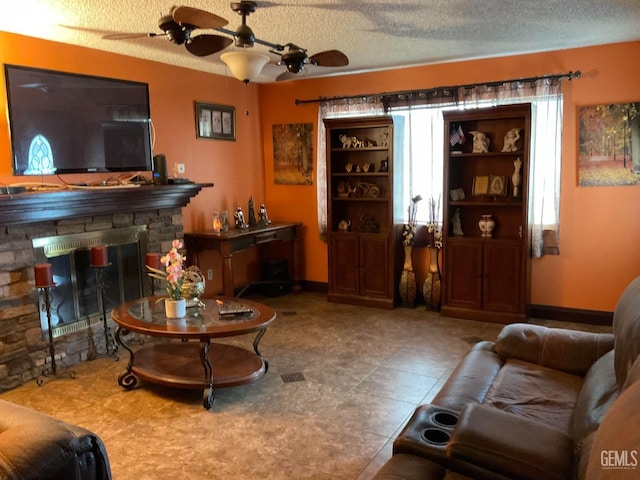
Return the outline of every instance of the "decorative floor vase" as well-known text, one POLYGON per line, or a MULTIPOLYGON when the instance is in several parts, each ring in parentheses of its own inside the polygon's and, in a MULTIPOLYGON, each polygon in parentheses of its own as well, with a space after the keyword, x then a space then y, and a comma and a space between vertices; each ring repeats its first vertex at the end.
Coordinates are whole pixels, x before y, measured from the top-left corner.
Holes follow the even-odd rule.
POLYGON ((412 245, 404 245, 404 261, 403 270, 401 274, 399 285, 399 294, 402 306, 412 307, 415 306, 416 290, 416 282, 412 264, 412 245))
POLYGON ((165 314, 167 318, 172 319, 183 318, 186 314, 186 300, 184 299, 175 300, 169 299, 165 299, 165 314))
POLYGON ((439 249, 434 247, 428 247, 429 253, 429 264, 425 279, 423 286, 423 296, 428 310, 440 311, 441 287, 441 275, 440 275, 438 259, 439 249))

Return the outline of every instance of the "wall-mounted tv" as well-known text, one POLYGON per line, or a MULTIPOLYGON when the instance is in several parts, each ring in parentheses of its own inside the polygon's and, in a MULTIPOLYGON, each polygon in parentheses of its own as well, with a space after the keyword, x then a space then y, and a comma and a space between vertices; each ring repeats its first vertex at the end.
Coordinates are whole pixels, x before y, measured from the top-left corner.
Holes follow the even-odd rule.
POLYGON ((5 64, 6 89, 14 175, 38 175, 93 172, 105 172, 152 171, 152 156, 149 95, 148 84, 139 82, 67 73, 5 64))

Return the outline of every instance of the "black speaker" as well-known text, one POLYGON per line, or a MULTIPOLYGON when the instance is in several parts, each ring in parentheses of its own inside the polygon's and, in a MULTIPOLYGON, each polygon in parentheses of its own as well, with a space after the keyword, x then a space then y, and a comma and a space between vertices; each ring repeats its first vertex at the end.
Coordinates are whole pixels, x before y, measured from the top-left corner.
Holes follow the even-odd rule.
POLYGON ((168 184, 168 178, 166 156, 163 154, 158 154, 153 157, 153 162, 154 166, 153 175, 154 184, 159 185, 164 185, 168 184))

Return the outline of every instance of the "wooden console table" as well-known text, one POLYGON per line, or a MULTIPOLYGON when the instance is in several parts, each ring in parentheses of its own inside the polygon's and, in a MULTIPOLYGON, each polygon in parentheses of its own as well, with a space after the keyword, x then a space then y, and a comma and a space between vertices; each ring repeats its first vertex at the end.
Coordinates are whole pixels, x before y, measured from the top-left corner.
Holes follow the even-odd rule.
POLYGON ((246 250, 252 246, 259 246, 274 241, 287 241, 291 242, 292 255, 293 291, 298 293, 301 289, 301 252, 299 234, 302 223, 273 223, 267 226, 257 226, 244 229, 231 229, 225 232, 214 232, 213 230, 185 233, 184 240, 190 264, 199 265, 198 256, 201 251, 210 250, 219 252, 223 258, 223 270, 222 275, 223 295, 229 297, 234 296, 234 282, 232 258, 235 252, 246 250))

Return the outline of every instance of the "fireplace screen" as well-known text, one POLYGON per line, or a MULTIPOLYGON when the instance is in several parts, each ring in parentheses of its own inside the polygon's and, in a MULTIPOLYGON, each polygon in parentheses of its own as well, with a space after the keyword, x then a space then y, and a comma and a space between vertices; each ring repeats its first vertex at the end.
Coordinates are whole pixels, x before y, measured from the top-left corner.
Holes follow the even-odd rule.
MULTIPOLYGON (((96 285, 96 275, 95 268, 91 266, 91 247, 99 245, 107 245, 109 267, 104 267, 105 309, 107 313, 121 303, 142 297, 142 281, 143 260, 146 254, 147 234, 145 225, 101 231, 33 239, 36 263, 52 263, 55 287, 50 290, 52 300, 51 309, 52 333, 54 338, 73 331, 84 329, 93 324, 101 321, 102 315, 96 285)), ((41 311, 40 316, 43 338, 48 338, 48 326, 46 314, 41 311)))

